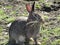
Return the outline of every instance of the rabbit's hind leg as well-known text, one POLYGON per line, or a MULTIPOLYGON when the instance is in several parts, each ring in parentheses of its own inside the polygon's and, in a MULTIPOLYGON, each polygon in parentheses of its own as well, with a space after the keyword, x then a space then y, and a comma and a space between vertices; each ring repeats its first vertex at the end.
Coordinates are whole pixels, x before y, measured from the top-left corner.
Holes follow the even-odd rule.
POLYGON ((8 45, 17 45, 15 40, 11 38, 9 38, 8 45))

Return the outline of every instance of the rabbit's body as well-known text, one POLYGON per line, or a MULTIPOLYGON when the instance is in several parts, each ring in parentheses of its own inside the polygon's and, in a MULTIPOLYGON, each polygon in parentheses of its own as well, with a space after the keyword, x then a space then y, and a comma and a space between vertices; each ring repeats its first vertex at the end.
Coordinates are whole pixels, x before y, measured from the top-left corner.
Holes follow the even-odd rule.
POLYGON ((15 43, 18 43, 23 42, 21 43, 25 42, 25 29, 24 29, 27 22, 27 17, 22 20, 22 18, 20 18, 14 21, 11 25, 9 29, 9 34, 10 42, 11 42, 15 41, 15 43), (12 40, 13 40, 14 41, 12 41, 12 40))
POLYGON ((10 38, 9 42, 13 44, 15 43, 19 44, 20 45, 24 45, 24 42, 26 42, 25 45, 29 45, 29 39, 32 37, 37 45, 37 40, 36 39, 37 35, 39 32, 40 26, 40 22, 41 24, 42 20, 41 16, 35 13, 34 12, 34 7, 35 1, 33 5, 32 6, 32 10, 29 4, 26 5, 27 11, 29 12, 29 16, 25 18, 22 19, 22 18, 15 20, 11 25, 9 29, 9 40, 10 38), (13 43, 12 42, 13 40, 13 43))
MULTIPOLYGON (((31 17, 30 15, 27 20, 26 29, 25 29, 27 33, 27 37, 31 38, 29 37, 31 37, 35 38, 39 32, 40 27, 40 23, 41 19, 40 20, 41 16, 40 15, 33 13, 31 17), (38 17, 38 18, 37 19, 37 17, 38 17)), ((30 14, 31 16, 31 13, 30 14)))

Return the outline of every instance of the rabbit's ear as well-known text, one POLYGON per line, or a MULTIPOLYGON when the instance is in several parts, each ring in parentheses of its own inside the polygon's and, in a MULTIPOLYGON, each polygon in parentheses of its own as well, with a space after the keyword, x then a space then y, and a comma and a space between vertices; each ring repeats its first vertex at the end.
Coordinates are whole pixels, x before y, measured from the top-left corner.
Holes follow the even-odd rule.
POLYGON ((28 12, 34 12, 34 9, 35 1, 31 7, 30 4, 26 4, 26 8, 28 12))
POLYGON ((29 5, 31 4, 26 4, 26 8, 28 12, 31 12, 32 10, 31 6, 29 5))
POLYGON ((35 0, 32 6, 32 12, 34 12, 35 0))

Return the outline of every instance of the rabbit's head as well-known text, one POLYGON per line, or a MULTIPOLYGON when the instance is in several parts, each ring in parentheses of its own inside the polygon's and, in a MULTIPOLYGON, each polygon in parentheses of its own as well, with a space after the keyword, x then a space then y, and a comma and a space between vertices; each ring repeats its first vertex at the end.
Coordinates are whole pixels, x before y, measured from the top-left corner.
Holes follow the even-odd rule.
POLYGON ((29 14, 27 22, 28 21, 34 21, 43 22, 43 21, 40 15, 34 12, 34 9, 35 1, 31 7, 30 4, 26 4, 26 8, 29 14))

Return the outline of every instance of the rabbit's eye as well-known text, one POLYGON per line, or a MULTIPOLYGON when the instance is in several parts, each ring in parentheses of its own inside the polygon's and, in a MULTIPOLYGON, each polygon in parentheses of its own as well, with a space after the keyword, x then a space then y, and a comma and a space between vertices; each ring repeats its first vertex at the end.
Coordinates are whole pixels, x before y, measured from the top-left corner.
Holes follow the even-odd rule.
POLYGON ((39 19, 40 19, 40 16, 37 14, 34 16, 39 19))
POLYGON ((36 13, 34 16, 35 17, 37 17, 36 13))
POLYGON ((34 18, 35 18, 38 16, 34 15, 33 14, 34 18))

